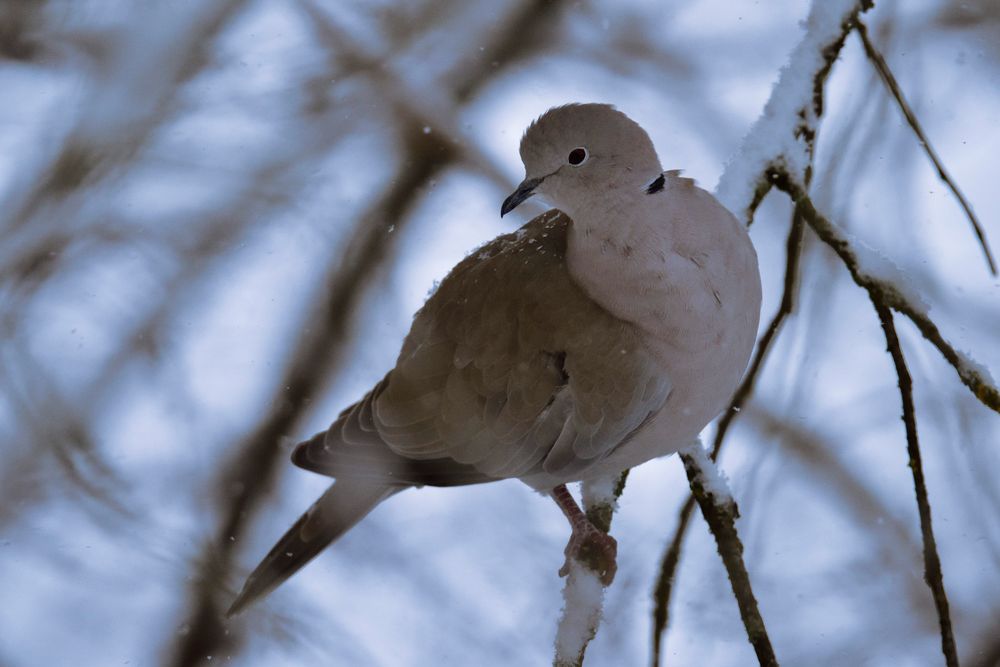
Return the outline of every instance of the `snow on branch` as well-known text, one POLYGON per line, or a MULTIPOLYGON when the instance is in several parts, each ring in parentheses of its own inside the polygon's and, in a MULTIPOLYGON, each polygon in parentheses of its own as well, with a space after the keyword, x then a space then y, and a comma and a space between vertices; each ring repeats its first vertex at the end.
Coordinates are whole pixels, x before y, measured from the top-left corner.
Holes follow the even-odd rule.
MULTIPOLYGON (((804 25, 806 33, 789 57, 788 63, 781 72, 763 112, 744 139, 740 149, 728 163, 716 189, 716 196, 732 211, 740 211, 749 225, 757 206, 773 185, 766 177, 769 166, 778 161, 793 164, 806 183, 811 179, 811 165, 819 123, 824 107, 824 88, 827 77, 859 15, 873 6, 869 0, 814 1, 804 25)), ((798 215, 794 215, 787 245, 787 259, 781 304, 757 347, 746 376, 735 394, 732 404, 719 423, 711 454, 712 461, 718 455, 730 424, 752 393, 756 379, 785 319, 792 312, 801 252, 804 223, 798 215)), ((677 527, 661 562, 660 572, 654 592, 653 635, 653 665, 659 664, 662 640, 669 618, 669 605, 683 541, 696 501, 692 494, 681 510, 677 527)))
MULTIPOLYGON (((716 188, 716 197, 750 224, 757 206, 774 185, 787 192, 796 205, 788 241, 785 283, 781 306, 758 346, 750 368, 731 406, 719 424, 711 457, 715 458, 736 412, 748 399, 769 348, 793 306, 803 227, 807 224, 843 259, 856 283, 867 289, 879 314, 891 349, 891 320, 884 317, 890 308, 907 316, 956 370, 962 380, 985 405, 1000 412, 1000 394, 988 372, 946 341, 928 315, 928 307, 887 258, 857 242, 817 212, 808 196, 817 131, 823 111, 825 82, 851 31, 858 29, 868 55, 925 147, 938 172, 955 194, 970 219, 992 272, 996 270, 983 233, 970 207, 929 145, 886 65, 868 41, 858 17, 874 5, 870 0, 814 0, 804 25, 806 32, 781 72, 763 112, 744 139, 738 153, 730 160, 716 188)), ((670 597, 683 539, 696 499, 716 538, 734 588, 747 631, 763 665, 774 658, 769 646, 754 640, 766 636, 741 557, 742 548, 735 530, 735 502, 705 502, 705 477, 699 470, 713 464, 701 447, 680 453, 694 493, 682 509, 674 537, 664 555, 654 597, 653 665, 658 664, 663 633, 667 625, 670 597)), ((953 651, 947 605, 930 528, 929 505, 921 476, 914 472, 925 545, 925 562, 942 629, 942 647, 950 662, 953 651)), ((900 380, 905 414, 907 403, 901 349, 891 350, 900 380)), ((912 460, 916 446, 915 420, 910 409, 907 433, 912 460)))
POLYGON ((577 561, 572 559, 563 592, 564 604, 556 635, 554 667, 580 667, 587 647, 594 637, 601 619, 603 608, 604 588, 599 576, 577 561))
POLYGON ((778 160, 784 163, 790 172, 801 175, 807 182, 818 124, 823 111, 823 88, 827 77, 859 15, 873 6, 871 0, 819 0, 813 2, 805 23, 806 33, 790 55, 787 64, 782 70, 761 115, 744 138, 739 150, 727 164, 716 188, 716 195, 724 205, 749 223, 757 206, 772 186, 764 178, 769 166, 778 160))
MULTIPOLYGON (((601 574, 577 559, 568 559, 568 573, 563 591, 564 606, 556 633, 554 667, 578 667, 582 665, 587 647, 596 634, 602 616, 605 585, 601 574)), ((597 528, 605 533, 609 532, 613 514, 617 509, 617 501, 623 491, 628 470, 619 475, 582 482, 583 505, 589 521, 597 528)))

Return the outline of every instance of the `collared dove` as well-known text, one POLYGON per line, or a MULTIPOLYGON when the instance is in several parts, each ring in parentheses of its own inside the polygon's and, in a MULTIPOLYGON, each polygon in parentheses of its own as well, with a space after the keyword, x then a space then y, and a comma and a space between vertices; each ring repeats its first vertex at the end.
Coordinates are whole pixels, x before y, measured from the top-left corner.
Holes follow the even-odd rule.
MULTIPOLYGON (((608 104, 574 104, 551 109, 528 127, 519 146, 527 177, 502 204, 501 216, 538 193, 557 207, 474 251, 454 268, 418 312, 393 369, 358 402, 344 410, 327 430, 298 445, 292 456, 293 463, 337 480, 282 538, 250 576, 228 612, 234 614, 281 583, 385 499, 409 487, 467 485, 515 477, 556 499, 573 526, 568 555, 599 531, 588 523, 564 484, 613 474, 689 445, 728 402, 748 362, 757 331, 761 291, 756 255, 745 228, 711 195, 674 171, 664 172, 646 131, 608 104)), ((614 540, 600 533, 613 559, 614 540)))

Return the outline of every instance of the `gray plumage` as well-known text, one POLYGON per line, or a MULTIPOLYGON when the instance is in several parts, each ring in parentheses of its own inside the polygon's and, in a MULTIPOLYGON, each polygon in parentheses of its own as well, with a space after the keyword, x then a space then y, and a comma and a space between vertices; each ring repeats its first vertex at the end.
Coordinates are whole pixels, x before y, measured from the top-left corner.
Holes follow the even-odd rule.
POLYGON ((359 402, 345 410, 326 431, 299 445, 291 458, 298 466, 337 478, 333 486, 283 538, 250 577, 229 613, 234 613, 273 589, 384 499, 410 486, 454 486, 517 477, 542 492, 571 481, 617 472, 685 446, 724 407, 745 368, 754 340, 759 316, 760 286, 755 253, 744 228, 709 194, 675 171, 663 172, 646 132, 621 113, 606 105, 573 105, 550 110, 527 129, 521 147, 527 178, 503 206, 505 212, 533 194, 543 194, 558 207, 471 253, 450 272, 416 316, 393 369, 359 402))

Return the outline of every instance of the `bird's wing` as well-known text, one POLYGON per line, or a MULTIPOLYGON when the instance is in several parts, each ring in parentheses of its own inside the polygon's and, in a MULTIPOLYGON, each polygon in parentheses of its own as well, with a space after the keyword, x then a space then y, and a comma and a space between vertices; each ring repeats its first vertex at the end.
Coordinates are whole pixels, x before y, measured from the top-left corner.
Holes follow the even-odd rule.
POLYGON ((296 453, 296 463, 332 475, 339 456, 396 457, 394 476, 405 483, 466 483, 545 472, 570 478, 611 453, 661 408, 671 388, 669 379, 647 350, 636 327, 605 312, 571 280, 565 258, 568 217, 552 210, 511 234, 496 238, 457 265, 417 314, 394 369, 358 404, 344 413, 320 442, 296 453))

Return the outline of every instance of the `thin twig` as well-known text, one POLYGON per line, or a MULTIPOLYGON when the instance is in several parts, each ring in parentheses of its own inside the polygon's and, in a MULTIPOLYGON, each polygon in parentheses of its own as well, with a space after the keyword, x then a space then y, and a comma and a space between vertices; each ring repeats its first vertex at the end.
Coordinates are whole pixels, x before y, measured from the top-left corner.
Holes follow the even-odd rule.
POLYGON ((669 623, 669 611, 675 577, 679 564, 681 551, 695 504, 694 496, 689 494, 679 513, 677 525, 673 536, 662 558, 658 577, 653 596, 654 605, 653 618, 653 648, 651 662, 651 667, 658 667, 660 663, 664 635, 669 623))
POLYGON ((873 298, 872 301, 885 334, 887 346, 896 370, 902 405, 902 420, 905 426, 909 464, 913 477, 923 542, 923 553, 925 568, 924 578, 933 595, 940 626, 942 650, 948 667, 959 667, 959 663, 950 616, 948 600, 944 585, 941 565, 933 530, 930 504, 925 481, 917 432, 912 382, 895 328, 892 313, 886 305, 873 298))
POLYGON ((716 541, 719 553, 727 571, 748 638, 762 667, 777 667, 778 663, 757 604, 743 558, 743 546, 736 529, 735 520, 740 515, 733 497, 719 497, 716 491, 717 484, 707 481, 719 473, 713 470, 714 465, 698 443, 690 448, 679 452, 694 496, 716 541))
MULTIPOLYGON (((729 408, 720 420, 716 431, 710 456, 713 461, 717 459, 730 425, 752 395, 755 383, 770 349, 786 318, 793 310, 799 262, 801 256, 804 222, 797 209, 793 214, 791 226, 786 246, 786 262, 783 291, 780 305, 763 336, 759 340, 747 373, 736 392, 729 408)), ((680 553, 695 503, 694 495, 689 495, 679 513, 677 526, 662 559, 654 594, 652 667, 657 667, 660 663, 663 636, 669 622, 669 608, 677 569, 679 565, 680 553)))
POLYGON ((855 283, 867 290, 873 301, 897 311, 911 320, 926 339, 935 346, 950 365, 955 369, 961 380, 983 404, 995 411, 1000 412, 1000 392, 986 371, 979 368, 977 364, 952 346, 943 336, 936 325, 921 306, 913 302, 891 282, 874 276, 862 269, 857 250, 841 229, 817 211, 807 192, 788 172, 782 164, 774 164, 770 170, 770 179, 776 187, 786 192, 803 213, 804 219, 822 241, 831 247, 844 263, 855 283))
POLYGON ((865 24, 859 20, 856 27, 866 53, 884 83, 890 92, 917 138, 924 151, 935 167, 939 177, 951 191, 966 214, 980 245, 990 272, 993 276, 997 276, 997 267, 983 229, 970 204, 941 161, 915 114, 905 97, 887 62, 871 41, 865 24))

